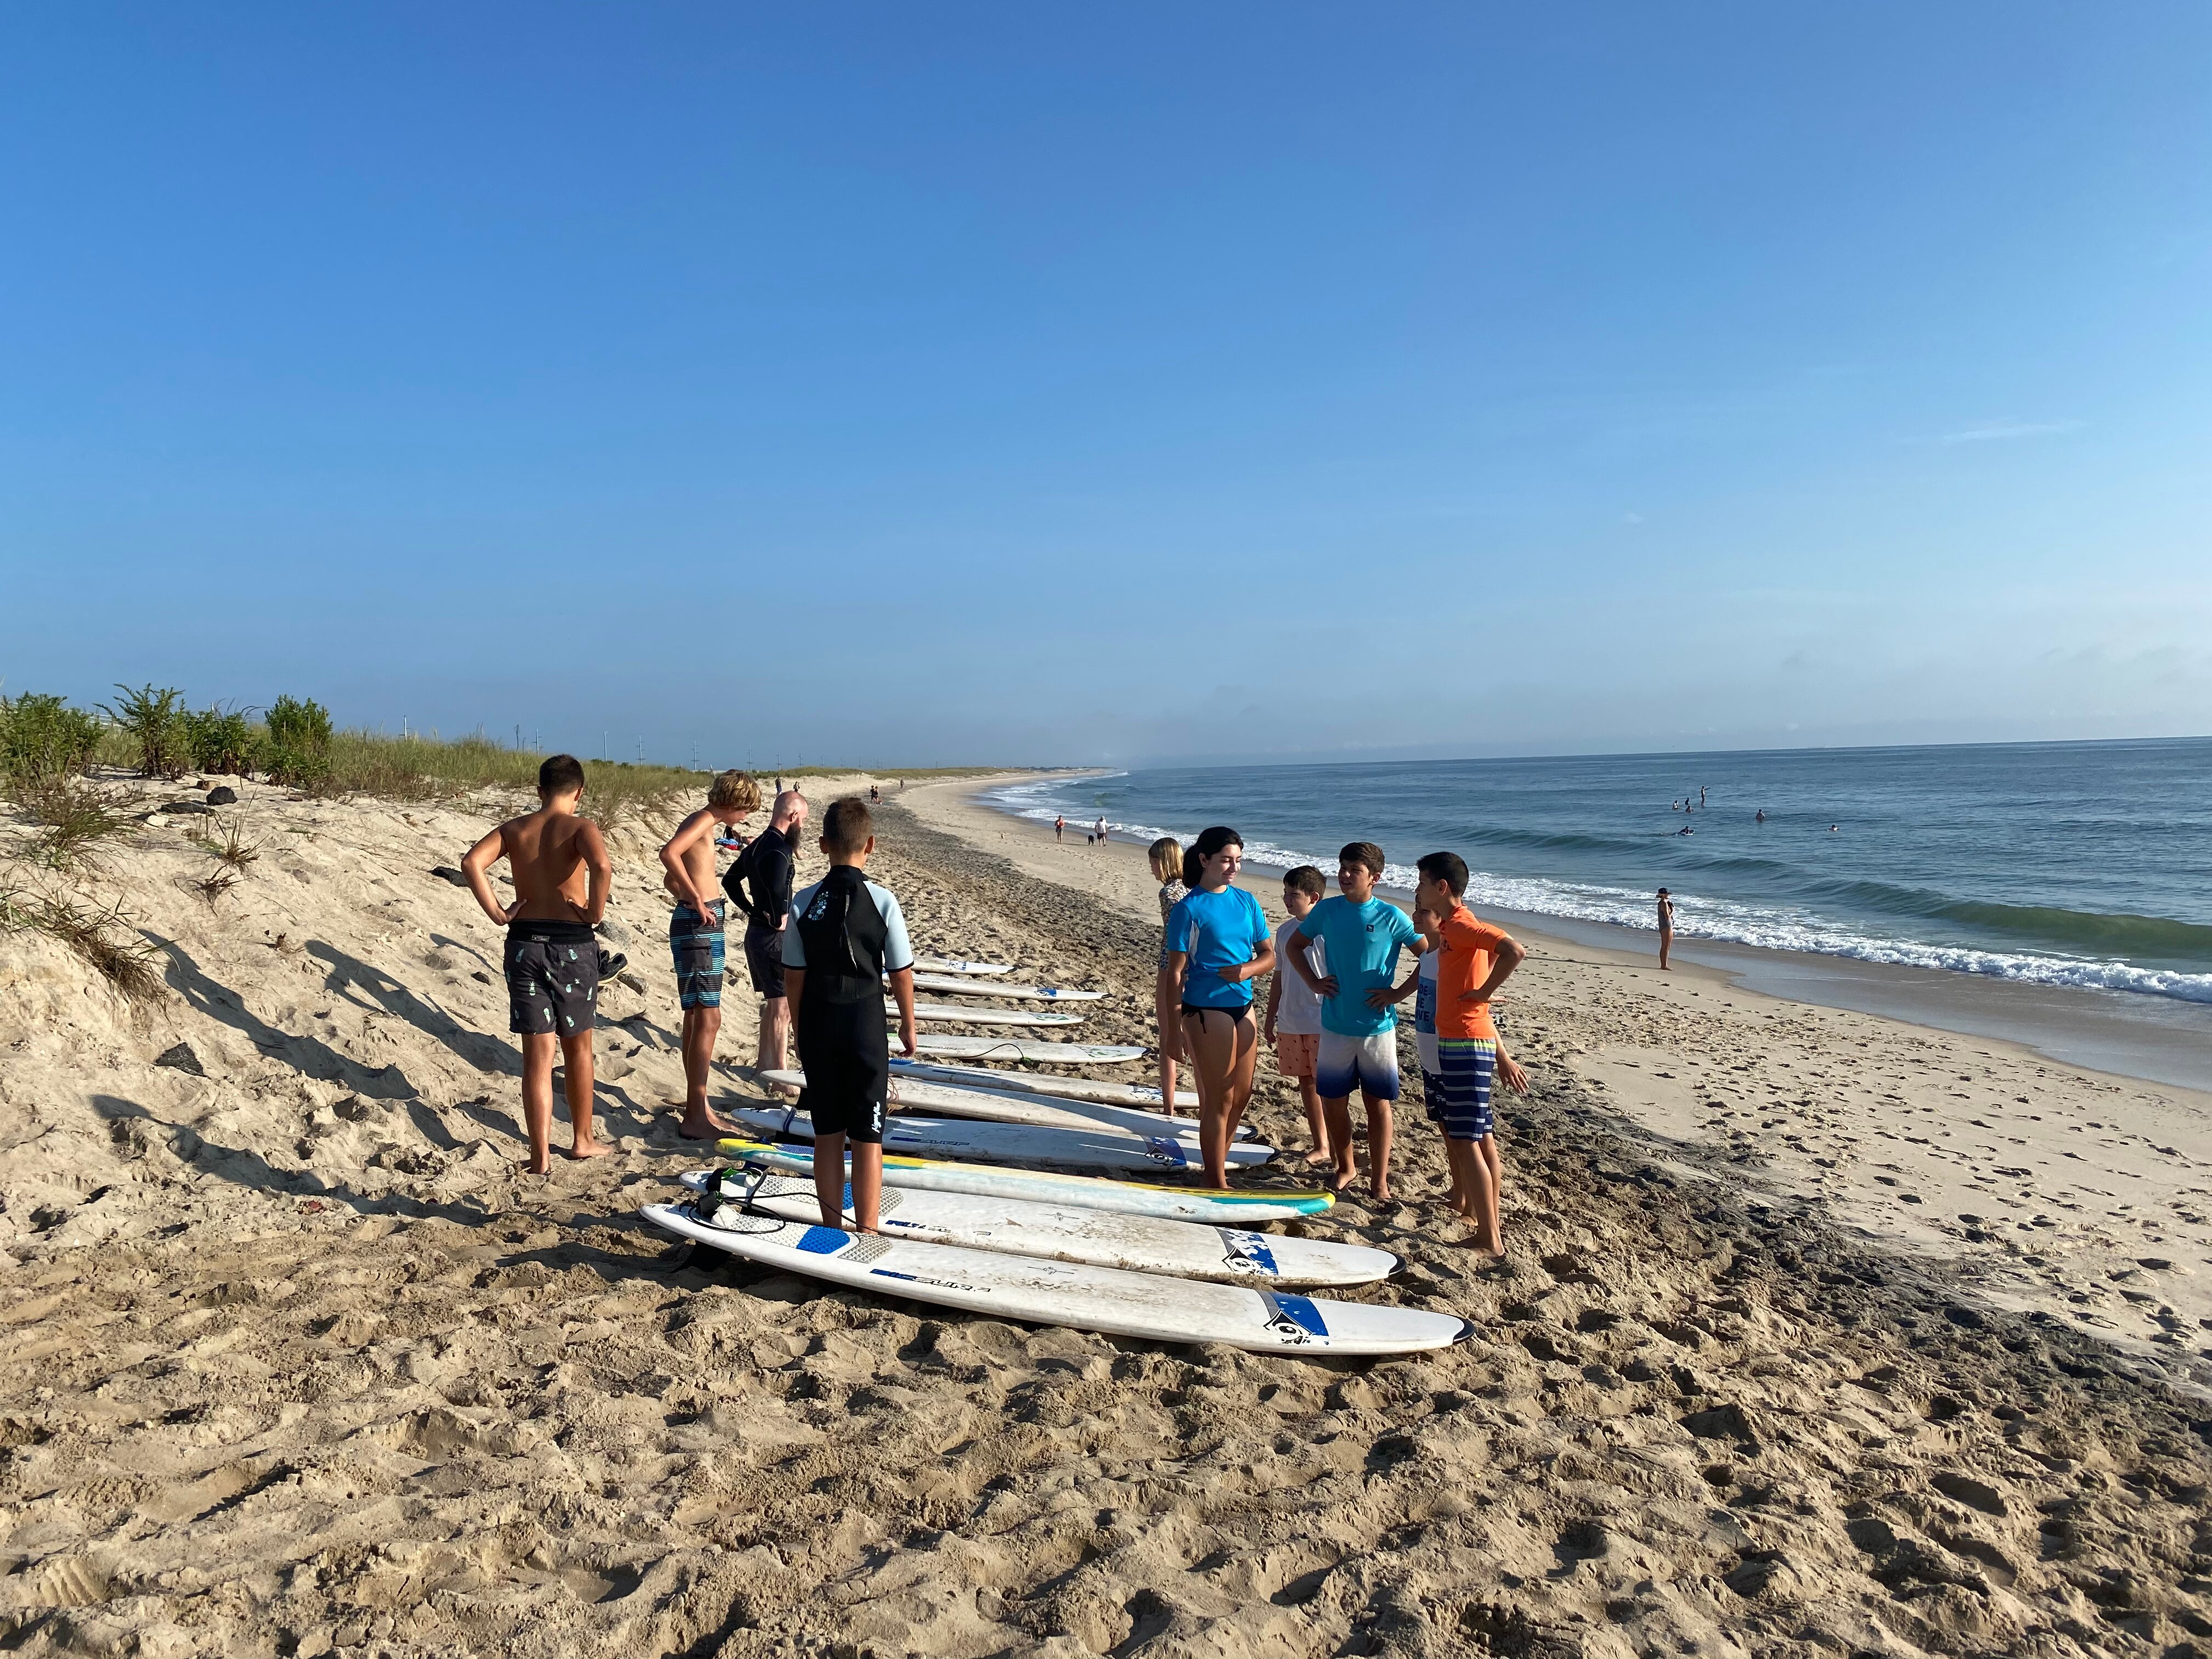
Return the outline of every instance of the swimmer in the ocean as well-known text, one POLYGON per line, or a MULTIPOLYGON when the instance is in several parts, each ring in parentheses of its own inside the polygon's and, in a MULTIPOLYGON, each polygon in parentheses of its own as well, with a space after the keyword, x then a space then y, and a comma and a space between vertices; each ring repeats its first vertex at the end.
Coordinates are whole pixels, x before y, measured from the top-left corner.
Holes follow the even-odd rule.
POLYGON ((1755 812, 1755 822, 1762 823, 1765 821, 1766 816, 1762 808, 1755 812))

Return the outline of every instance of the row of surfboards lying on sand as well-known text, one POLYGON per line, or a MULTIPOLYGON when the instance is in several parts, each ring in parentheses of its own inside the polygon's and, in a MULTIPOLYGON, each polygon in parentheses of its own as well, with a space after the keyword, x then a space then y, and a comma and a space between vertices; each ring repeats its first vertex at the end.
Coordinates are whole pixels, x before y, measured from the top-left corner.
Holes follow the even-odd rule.
MULTIPOLYGON (((878 1233, 854 1231, 846 1186, 844 1227, 822 1226, 810 1148, 744 1139, 722 1142, 731 1166, 684 1176, 689 1202, 645 1206, 643 1217, 660 1230, 749 1261, 831 1283, 1001 1317, 1164 1341, 1219 1342, 1255 1350, 1339 1354, 1397 1353, 1447 1346, 1469 1334, 1467 1321, 1419 1310, 1306 1297, 1299 1290, 1375 1283, 1396 1270, 1398 1257, 1365 1246, 1257 1231, 1260 1224, 1326 1213, 1334 1201, 1328 1192, 1250 1189, 1220 1191, 1107 1177, 1126 1172, 1195 1172, 1200 1165, 1194 1094, 1180 1090, 1168 1110, 1152 1085, 945 1062, 971 1058, 1067 1066, 1127 1062, 1146 1051, 1121 1045, 922 1036, 922 1060, 894 1061, 883 1162, 884 1182, 878 1233)), ((731 1115, 760 1134, 813 1139, 811 1121, 793 1108, 737 1109, 731 1115)), ((1231 1170, 1264 1166, 1276 1152, 1243 1130, 1227 1154, 1231 1170)), ((1009 965, 921 959, 932 974, 1009 972, 1009 965)), ((762 1080, 788 1094, 805 1086, 801 1071, 763 1073, 762 1080)), ((956 1007, 945 1016, 978 1024, 983 1010, 956 1007)))
MULTIPOLYGON (((1160 1341, 1222 1343, 1255 1351, 1344 1354, 1394 1354, 1447 1346, 1471 1333, 1468 1321, 1426 1310, 1307 1297, 1294 1288, 1373 1283, 1397 1267, 1397 1257, 1364 1247, 1257 1232, 1223 1223, 1268 1218, 1284 1206, 1214 1204, 1229 1214, 1195 1222, 1098 1206, 1090 1192, 1054 1192, 1045 1173, 988 1170, 884 1156, 884 1203, 876 1235, 820 1224, 804 1153, 726 1141, 736 1165, 684 1178, 699 1197, 683 1206, 647 1205, 644 1217, 661 1230, 750 1261, 842 1285, 1004 1318, 1160 1341), (1048 1195, 1030 1198, 976 1190, 994 1176, 1006 1185, 1020 1184, 1048 1195)), ((1201 1201, 1209 1196, 1113 1182, 1091 1185, 1201 1201)))

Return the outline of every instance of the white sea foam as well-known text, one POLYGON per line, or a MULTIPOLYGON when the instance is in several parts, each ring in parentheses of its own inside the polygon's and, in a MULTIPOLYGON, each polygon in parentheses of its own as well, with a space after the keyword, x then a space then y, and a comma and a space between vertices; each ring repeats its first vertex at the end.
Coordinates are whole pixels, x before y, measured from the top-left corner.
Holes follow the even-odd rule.
MULTIPOLYGON (((2117 990, 2212 1004, 2212 975, 2143 968, 2125 962, 2031 952, 2009 952, 1869 934, 1795 908, 1755 906, 1682 894, 1675 896, 1676 936, 2063 987, 2117 990)), ((1471 872, 1468 898, 1472 905, 1656 932, 1652 896, 1642 890, 1471 872)), ((1063 810, 1042 799, 1068 786, 1065 778, 1014 785, 986 793, 984 799, 1015 817, 1048 823, 1063 810)), ((1333 873, 1335 860, 1255 839, 1245 845, 1246 863, 1272 871, 1310 864, 1333 873)), ((1188 844, 1197 830, 1114 821, 1112 830, 1128 839, 1147 842, 1169 835, 1188 844)), ((1411 866, 1387 865, 1382 884, 1410 894, 1418 874, 1411 866)), ((1079 825, 1094 821, 1098 811, 1091 808, 1088 818, 1074 813, 1079 825)), ((1097 781, 1127 774, 1100 774, 1097 781)))

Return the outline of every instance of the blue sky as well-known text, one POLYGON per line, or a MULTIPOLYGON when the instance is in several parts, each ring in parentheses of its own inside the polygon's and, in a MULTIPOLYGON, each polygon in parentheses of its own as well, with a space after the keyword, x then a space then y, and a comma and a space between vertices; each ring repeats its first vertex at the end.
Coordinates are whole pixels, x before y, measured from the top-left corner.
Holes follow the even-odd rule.
POLYGON ((0 18, 0 678, 93 700, 116 679, 179 684, 198 701, 319 695, 343 722, 492 732, 672 760, 910 763, 1515 752, 2201 732, 2212 729, 2212 10, 2192 4, 1419 7, 122 7, 43 3, 0 18))

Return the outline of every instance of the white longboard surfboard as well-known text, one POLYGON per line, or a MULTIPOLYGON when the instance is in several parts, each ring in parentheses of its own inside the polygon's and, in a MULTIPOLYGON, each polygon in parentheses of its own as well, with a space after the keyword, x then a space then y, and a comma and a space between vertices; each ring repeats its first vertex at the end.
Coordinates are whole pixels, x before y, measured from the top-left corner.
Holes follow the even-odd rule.
POLYGON ((985 976, 1007 974, 1014 971, 1012 964, 975 962, 928 957, 916 957, 914 964, 916 972, 985 976))
MULTIPOLYGON (((1158 1108, 1162 1093, 1156 1085, 1126 1084, 1085 1078, 1068 1078, 1046 1073, 997 1070, 988 1067, 936 1063, 892 1056, 893 1076, 907 1075, 957 1086, 1009 1092, 1040 1094, 1120 1105, 1158 1108)), ((1200 1102, 1194 1091, 1177 1090, 1175 1102, 1179 1113, 1194 1113, 1200 1102)))
MULTIPOLYGON (((918 1002, 915 1007, 917 1021, 1031 1028, 1071 1026, 1083 1024, 1083 1017, 1076 1014, 967 1006, 918 1002)), ((885 999, 886 1014, 896 1020, 898 1012, 895 1000, 885 999)))
MULTIPOLYGON (((884 1185, 923 1190, 1023 1199, 1215 1224, 1239 1225, 1325 1213, 1334 1205, 1334 1194, 1321 1190, 1213 1190, 1146 1183, 1044 1170, 1011 1169, 910 1156, 886 1150, 882 1160, 884 1185)), ((812 1149, 732 1139, 719 1142, 719 1151, 739 1162, 774 1172, 811 1178, 812 1149)))
POLYGON ((1472 1323, 1460 1317, 1404 1308, 1309 1298, 1285 1291, 1224 1285, 831 1229, 726 1206, 704 1221, 689 1206, 646 1205, 641 1216, 660 1230, 758 1263, 846 1287, 1006 1319, 1063 1326, 1140 1340, 1225 1345, 1295 1354, 1382 1354, 1441 1348, 1472 1334, 1472 1323))
POLYGON ((917 1054, 953 1059, 990 1059, 1031 1063, 1073 1066, 1127 1062, 1142 1059, 1148 1050, 1135 1045, 1092 1044, 1043 1040, 948 1034, 919 1034, 917 1039, 917 1054))
MULTIPOLYGON (((1203 1168, 1198 1142, 1170 1133, 1146 1135, 1101 1126, 1080 1130, 959 1119, 892 1115, 884 1121, 884 1149, 925 1157, 1091 1170, 1195 1171, 1203 1168)), ((728 1115, 750 1129, 811 1140, 815 1137, 810 1114, 749 1108, 726 1108, 728 1115)), ((1253 1169, 1272 1161, 1276 1149, 1260 1142, 1237 1142, 1227 1150, 1230 1169, 1253 1169)))
MULTIPOLYGON (((1200 1128, 1195 1120, 1132 1108, 1011 1091, 987 1091, 933 1082, 895 1072, 888 1085, 890 1104, 938 1115, 1036 1127, 1083 1130, 1108 1127, 1146 1136, 1171 1133, 1195 1144, 1200 1128)), ((805 1087, 805 1072, 795 1069, 774 1069, 758 1073, 761 1080, 787 1093, 805 1087)), ((1251 1139, 1250 1125, 1239 1125, 1239 1139, 1251 1139)))
MULTIPOLYGON (((1399 1256, 1366 1246, 1124 1214, 1072 1206, 884 1187, 880 1197, 878 1225, 884 1236, 1212 1281, 1300 1287, 1370 1283, 1386 1278, 1400 1266, 1399 1256)), ((682 1175, 683 1183, 695 1192, 708 1190, 787 1219, 810 1223, 821 1219, 812 1181, 741 1170, 702 1170, 682 1175)), ((844 1196, 846 1220, 852 1220, 850 1188, 844 1196)))
POLYGON ((1105 992, 1038 985, 1012 985, 993 981, 971 980, 947 975, 916 973, 914 981, 916 990, 1014 1000, 1094 1001, 1103 1000, 1105 992))

